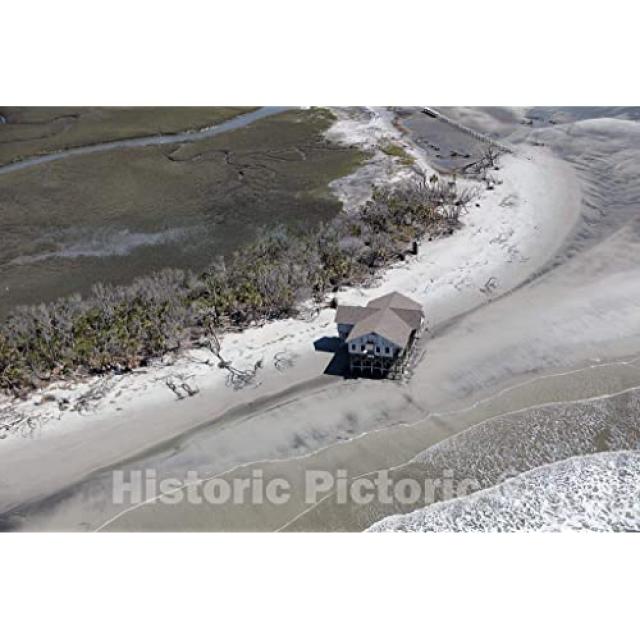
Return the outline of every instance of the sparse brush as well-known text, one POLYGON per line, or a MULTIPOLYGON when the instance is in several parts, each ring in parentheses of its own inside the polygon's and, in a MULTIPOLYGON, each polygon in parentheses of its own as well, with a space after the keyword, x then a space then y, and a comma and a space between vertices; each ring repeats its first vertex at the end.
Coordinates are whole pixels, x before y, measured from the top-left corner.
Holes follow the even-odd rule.
MULTIPOLYGON (((321 301, 328 292, 346 284, 367 283, 377 269, 408 253, 408 247, 427 233, 451 232, 475 191, 458 188, 454 181, 432 178, 374 191, 371 200, 355 211, 343 211, 330 222, 309 230, 280 227, 262 231, 258 240, 234 254, 227 263, 219 257, 201 276, 171 268, 135 280, 128 286, 95 285, 86 299, 76 295, 48 304, 17 308, 0 328, 0 388, 19 397, 54 380, 110 371, 123 372, 213 334, 216 328, 245 328, 251 323, 295 315, 300 302, 312 298, 321 301)), ((232 371, 234 384, 245 383, 256 371, 232 371)))

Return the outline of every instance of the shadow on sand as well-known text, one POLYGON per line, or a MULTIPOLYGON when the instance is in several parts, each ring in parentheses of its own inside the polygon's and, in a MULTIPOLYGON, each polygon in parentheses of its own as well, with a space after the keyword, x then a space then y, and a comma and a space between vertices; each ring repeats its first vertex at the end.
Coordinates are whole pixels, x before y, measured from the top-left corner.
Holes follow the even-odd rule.
POLYGON ((331 375, 346 378, 351 378, 348 363, 348 356, 345 343, 337 337, 333 337, 325 336, 315 341, 314 346, 315 350, 320 352, 333 353, 333 357, 323 372, 326 375, 331 375))

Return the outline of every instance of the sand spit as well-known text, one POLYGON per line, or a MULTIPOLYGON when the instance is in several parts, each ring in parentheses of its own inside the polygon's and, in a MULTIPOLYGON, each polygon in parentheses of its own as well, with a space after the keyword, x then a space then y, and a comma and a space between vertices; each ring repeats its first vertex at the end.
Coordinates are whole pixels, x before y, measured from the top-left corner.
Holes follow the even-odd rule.
MULTIPOLYGON (((481 384, 493 384, 509 375, 514 386, 519 384, 517 372, 543 370, 561 370, 582 359, 588 366, 577 382, 578 389, 602 397, 578 412, 578 405, 562 411, 552 423, 536 410, 524 413, 519 419, 491 421, 425 450, 405 466, 420 476, 432 465, 452 464, 479 478, 485 487, 495 483, 500 473, 513 469, 521 471, 577 454, 620 449, 637 449, 637 394, 629 393, 606 400, 606 393, 638 385, 640 337, 637 330, 640 325, 640 234, 637 219, 637 204, 640 191, 640 123, 610 109, 615 118, 601 112, 595 120, 580 112, 575 123, 569 116, 560 124, 509 133, 511 138, 545 145, 574 167, 583 191, 580 224, 554 260, 545 267, 544 275, 506 300, 500 301, 469 318, 462 331, 452 331, 448 337, 458 340, 458 352, 441 353, 448 369, 458 370, 463 361, 451 362, 472 343, 465 336, 474 335, 474 358, 466 358, 467 372, 448 383, 468 395, 481 384), (619 366, 606 364, 611 358, 621 358, 619 366), (508 326, 502 319, 509 316, 508 326)), ((559 392, 547 391, 561 401, 574 391, 566 386, 572 375, 558 374, 559 392)))

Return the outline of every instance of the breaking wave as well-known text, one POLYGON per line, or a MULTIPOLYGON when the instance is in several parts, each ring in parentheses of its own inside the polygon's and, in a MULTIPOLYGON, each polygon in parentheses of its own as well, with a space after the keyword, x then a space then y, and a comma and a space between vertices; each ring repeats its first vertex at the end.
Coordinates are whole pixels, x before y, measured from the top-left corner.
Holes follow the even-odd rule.
POLYGON ((531 531, 598 531, 605 532, 640 531, 640 452, 606 452, 568 459, 527 472, 496 486, 469 496, 433 505, 406 515, 388 517, 372 526, 368 531, 465 532, 469 531, 492 532, 531 531))

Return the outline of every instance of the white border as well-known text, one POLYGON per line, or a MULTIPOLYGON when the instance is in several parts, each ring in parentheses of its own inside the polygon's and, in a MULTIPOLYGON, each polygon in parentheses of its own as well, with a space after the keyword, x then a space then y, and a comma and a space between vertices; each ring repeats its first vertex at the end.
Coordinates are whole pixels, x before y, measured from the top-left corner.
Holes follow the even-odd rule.
POLYGON ((5 637, 49 637, 102 639, 218 637, 223 638, 391 638, 412 637, 457 638, 625 638, 635 625, 638 568, 637 537, 619 534, 437 535, 376 534, 174 535, 56 535, 21 534, 2 537, 0 547, 2 622, 5 637), (620 577, 621 567, 629 582, 620 577))
POLYGON ((229 2, 113 0, 107 3, 88 3, 84 0, 23 0, 2 5, 0 48, 0 101, 11 104, 149 105, 310 104, 496 104, 501 105, 556 104, 636 104, 637 5, 621 0, 571 2, 496 0, 459 0, 455 2, 326 0, 322 3, 282 0, 229 2))
MULTIPOLYGON (((331 104, 637 104, 637 10, 632 3, 618 1, 573 3, 544 0, 526 3, 503 0, 432 2, 283 1, 224 3, 113 0, 108 3, 21 0, 2 7, 0 15, 0 101, 6 104, 48 105, 331 104)), ((414 635, 450 638, 494 638, 622 637, 637 626, 630 621, 637 599, 638 538, 624 535, 428 536, 284 535, 280 536, 23 535, 0 536, 0 599, 5 637, 124 638, 215 636, 223 637, 368 638, 414 635)))

